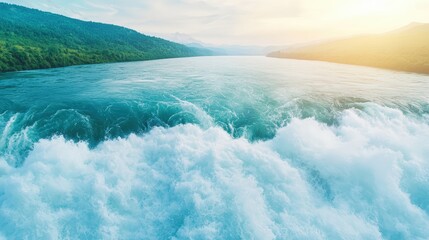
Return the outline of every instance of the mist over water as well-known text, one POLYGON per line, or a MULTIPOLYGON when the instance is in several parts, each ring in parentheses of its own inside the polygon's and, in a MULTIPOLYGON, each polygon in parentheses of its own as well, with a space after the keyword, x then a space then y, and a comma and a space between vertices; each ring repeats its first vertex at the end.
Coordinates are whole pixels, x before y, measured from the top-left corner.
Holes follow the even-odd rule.
POLYGON ((103 239, 286 239, 429 239, 429 76, 328 63, 251 57, 207 57, 85 66, 2 74, 0 83, 0 239, 59 239, 64 238, 103 239))

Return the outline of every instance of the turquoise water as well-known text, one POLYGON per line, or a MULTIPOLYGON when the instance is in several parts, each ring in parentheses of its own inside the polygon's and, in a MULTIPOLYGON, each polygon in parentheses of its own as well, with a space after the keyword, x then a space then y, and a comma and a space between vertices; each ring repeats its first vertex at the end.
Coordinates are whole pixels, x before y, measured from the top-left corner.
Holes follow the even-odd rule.
POLYGON ((429 76, 328 63, 252 57, 205 57, 84 66, 1 74, 0 83, 0 239, 250 239, 429 239, 429 76))

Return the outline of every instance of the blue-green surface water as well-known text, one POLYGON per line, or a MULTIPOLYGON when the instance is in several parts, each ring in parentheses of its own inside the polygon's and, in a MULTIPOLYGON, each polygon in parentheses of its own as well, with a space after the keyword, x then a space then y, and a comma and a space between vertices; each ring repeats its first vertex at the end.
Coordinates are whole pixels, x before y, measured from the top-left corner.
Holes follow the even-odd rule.
POLYGON ((0 239, 225 239, 429 239, 429 76, 330 63, 251 57, 203 57, 140 62, 94 65, 0 74, 0 239))

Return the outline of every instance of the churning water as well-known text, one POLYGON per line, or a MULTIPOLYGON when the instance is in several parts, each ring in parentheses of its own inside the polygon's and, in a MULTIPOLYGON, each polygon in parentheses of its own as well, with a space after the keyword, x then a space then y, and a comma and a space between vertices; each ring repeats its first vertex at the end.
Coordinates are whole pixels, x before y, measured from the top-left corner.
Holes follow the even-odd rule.
POLYGON ((84 66, 0 74, 0 239, 304 239, 429 239, 429 76, 328 63, 252 57, 206 57, 84 66))

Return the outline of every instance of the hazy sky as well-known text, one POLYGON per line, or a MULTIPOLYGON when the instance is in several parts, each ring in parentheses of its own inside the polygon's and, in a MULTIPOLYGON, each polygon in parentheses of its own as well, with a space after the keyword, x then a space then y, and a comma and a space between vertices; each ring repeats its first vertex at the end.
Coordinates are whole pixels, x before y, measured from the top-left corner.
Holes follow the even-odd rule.
POLYGON ((218 44, 283 45, 358 34, 384 32, 405 25, 411 22, 429 22, 429 0, 138 0, 9 0, 7 2, 53 12, 80 19, 117 24, 131 28, 144 33, 152 34, 156 33, 165 34, 178 32, 190 35, 195 38, 204 42, 218 44))

